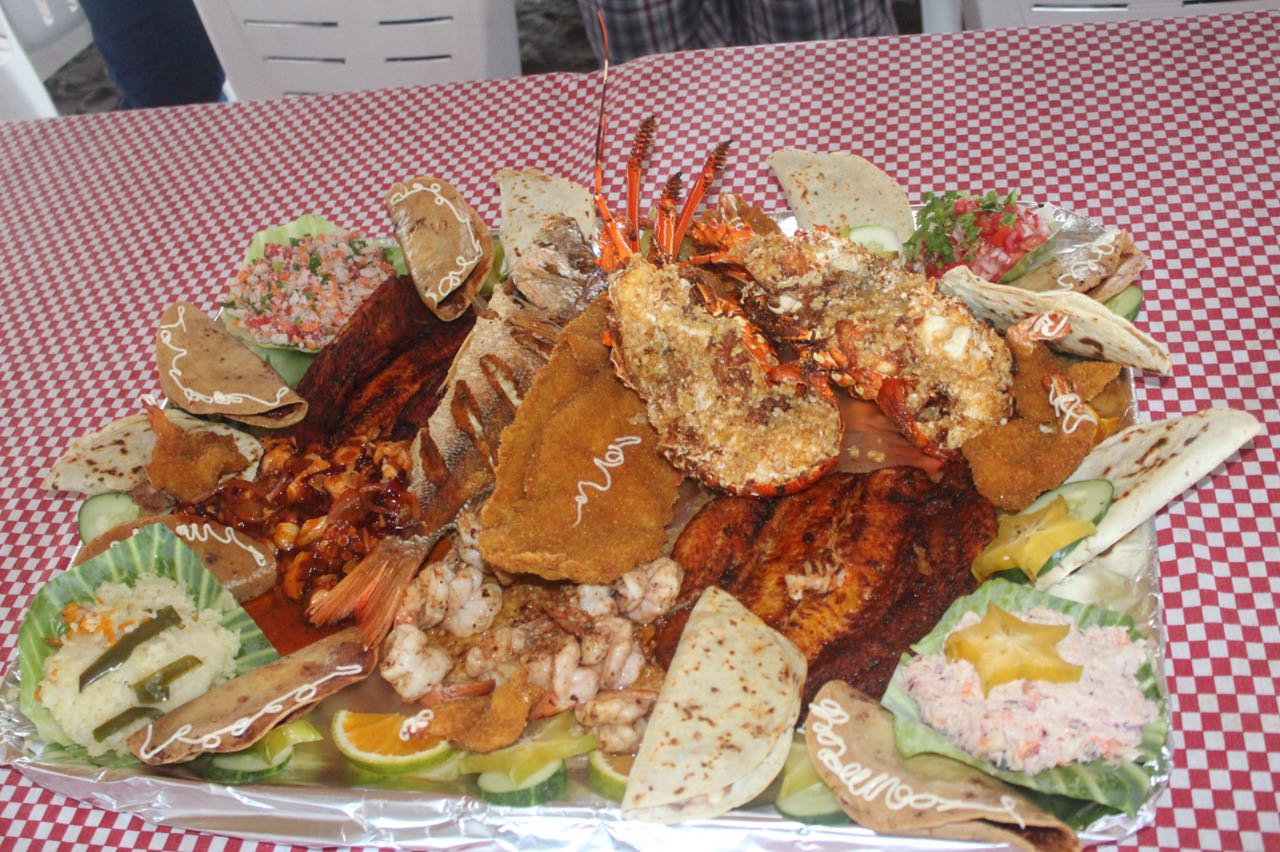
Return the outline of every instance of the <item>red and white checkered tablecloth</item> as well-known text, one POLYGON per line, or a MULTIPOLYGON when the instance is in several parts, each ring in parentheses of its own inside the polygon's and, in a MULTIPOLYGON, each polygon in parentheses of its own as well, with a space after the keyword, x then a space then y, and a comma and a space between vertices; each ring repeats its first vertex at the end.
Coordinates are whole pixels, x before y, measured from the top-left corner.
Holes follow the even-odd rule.
MULTIPOLYGON (((1142 281, 1149 297, 1141 322, 1174 352, 1174 375, 1138 377, 1139 402, 1153 420, 1220 404, 1248 410, 1266 423, 1254 444, 1164 511, 1157 523, 1177 766, 1153 826, 1122 846, 1141 849, 1280 849, 1280 718, 1278 714, 1280 559, 1275 506, 1280 503, 1280 416, 1276 401, 1280 192, 1280 12, 1129 23, 741 48, 644 59, 619 68, 611 89, 610 197, 619 198, 629 131, 649 112, 662 122, 647 185, 653 193, 672 170, 696 168, 713 142, 735 140, 722 185, 776 208, 784 202, 764 158, 781 145, 862 152, 906 184, 914 200, 924 190, 1012 188, 1131 230, 1153 259, 1142 281)), ((73 437, 136 410, 138 395, 158 390, 150 353, 154 323, 163 307, 183 297, 210 309, 253 231, 311 211, 373 233, 388 233, 381 192, 397 179, 428 172, 451 180, 492 224, 497 218, 496 168, 534 166, 586 182, 591 169, 599 75, 549 76, 247 104, 214 105, 0 125, 0 573, 0 660, 12 659, 21 615, 39 585, 64 566, 75 547, 74 496, 40 490, 41 475, 73 437)), ((6 768, 0 770, 2 848, 252 849, 253 843, 165 828, 61 798, 6 768)))

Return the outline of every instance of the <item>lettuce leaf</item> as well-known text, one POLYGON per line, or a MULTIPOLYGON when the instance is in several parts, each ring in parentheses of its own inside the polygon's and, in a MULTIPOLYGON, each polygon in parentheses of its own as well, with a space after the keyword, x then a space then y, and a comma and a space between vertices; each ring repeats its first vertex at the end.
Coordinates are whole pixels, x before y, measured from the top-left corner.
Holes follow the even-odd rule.
MULTIPOLYGON (((1054 811, 1098 816, 1094 803, 1133 815, 1147 798, 1153 783, 1168 776, 1171 768, 1170 755, 1164 747, 1169 733, 1168 711, 1152 662, 1148 662, 1138 671, 1139 688, 1159 707, 1157 720, 1143 727, 1139 758, 1134 762, 1114 765, 1102 760, 1053 768, 1034 774, 1010 771, 978 759, 951 744, 943 735, 923 722, 916 701, 907 694, 902 667, 913 658, 904 654, 880 703, 895 715, 895 743, 906 758, 920 753, 934 753, 955 759, 1007 782, 1047 794, 1078 800, 1075 807, 1063 806, 1054 811)), ((993 578, 973 594, 955 601, 932 631, 911 648, 920 655, 942 652, 946 636, 969 611, 983 615, 992 602, 1014 614, 1040 605, 1069 615, 1080 627, 1117 625, 1125 627, 1136 641, 1144 638, 1129 615, 1058 598, 1030 587, 993 578)))
MULTIPOLYGON (((213 609, 221 614, 221 625, 240 635, 241 646, 236 658, 236 676, 279 658, 276 651, 252 619, 206 568, 194 551, 163 524, 151 524, 90 560, 53 578, 38 591, 26 613, 18 634, 20 683, 19 708, 35 724, 43 741, 60 746, 71 756, 89 760, 85 751, 72 743, 35 694, 43 676, 43 661, 56 651, 50 640, 56 640, 67 632, 60 613, 71 603, 90 605, 94 600, 97 589, 105 583, 122 583, 132 586, 141 575, 154 575, 177 581, 194 601, 198 610, 213 609)), ((117 765, 134 761, 109 755, 91 760, 102 765, 117 765)))

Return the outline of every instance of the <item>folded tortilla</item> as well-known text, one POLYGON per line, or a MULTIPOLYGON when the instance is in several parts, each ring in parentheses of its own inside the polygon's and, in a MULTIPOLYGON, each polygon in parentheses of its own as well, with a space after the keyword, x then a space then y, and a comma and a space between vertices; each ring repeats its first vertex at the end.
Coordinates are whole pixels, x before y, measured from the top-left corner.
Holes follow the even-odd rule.
POLYGON ((1038 291, 1071 290, 1086 294, 1098 301, 1105 301, 1121 291, 1135 280, 1147 264, 1147 259, 1126 230, 1108 232, 1070 253, 1053 258, 1016 279, 1012 285, 1019 288, 1038 291))
POLYGON ((1213 407, 1189 416, 1135 425, 1113 435, 1092 450, 1066 482, 1103 478, 1113 483, 1113 501, 1094 534, 1085 538, 1048 573, 1037 579, 1037 587, 1045 590, 1106 550, 1220 465, 1261 430, 1260 421, 1245 412, 1213 407))
POLYGON ((806 661, 790 641, 769 627, 725 591, 713 586, 704 591, 691 613, 665 679, 629 778, 621 809, 627 818, 667 823, 716 817, 753 799, 767 788, 784 765, 801 707, 801 689, 807 673, 806 661))
MULTIPOLYGON (((146 470, 152 459, 156 438, 145 413, 139 413, 116 420, 99 431, 75 438, 46 475, 43 485, 45 489, 72 491, 92 495, 111 492, 126 492, 149 482, 146 470)), ((241 454, 251 462, 249 468, 237 475, 252 478, 263 452, 260 442, 252 436, 225 424, 204 421, 176 409, 168 408, 163 412, 170 421, 187 431, 196 430, 229 435, 234 439, 241 454)))
POLYGON ((835 794, 843 810, 857 823, 878 833, 1006 843, 1021 849, 1052 850, 1079 850, 1082 845, 1069 827, 1022 797, 1015 788, 962 763, 932 754, 903 758, 895 746, 893 715, 843 681, 830 681, 815 695, 806 724, 806 742, 816 771, 835 794))
POLYGON ((287 385, 275 370, 257 356, 220 323, 212 319, 191 303, 178 302, 168 308, 158 323, 155 354, 161 387, 169 400, 181 409, 197 415, 219 415, 245 424, 269 428, 281 428, 297 422, 305 416, 308 404, 287 385))
POLYGON ((504 253, 502 274, 508 274, 520 258, 533 244, 547 217, 554 215, 565 215, 575 220, 582 233, 589 236, 595 233, 596 217, 592 195, 586 188, 574 182, 533 169, 518 170, 502 169, 495 173, 501 200, 501 215, 500 238, 504 253))
POLYGON ((420 176, 392 186, 386 193, 385 202, 395 233, 416 288, 425 305, 441 320, 448 321, 455 319, 467 310, 489 275, 494 259, 493 241, 487 226, 476 210, 467 203, 453 186, 436 177, 420 176))
POLYGON ((835 232, 866 225, 879 225, 890 229, 904 242, 915 230, 913 211, 905 190, 896 180, 864 158, 851 153, 835 152, 820 154, 793 148, 783 148, 773 153, 768 161, 778 178, 800 228, 808 230, 821 225, 835 232))
POLYGON ((939 289, 945 294, 958 297, 981 319, 989 321, 1001 332, 1026 317, 1050 311, 1062 312, 1070 319, 1071 331, 1067 336, 1053 343, 1054 348, 1090 359, 1103 360, 1165 374, 1171 373, 1172 363, 1168 350, 1152 337, 1089 296, 1071 291, 1034 292, 1017 287, 992 283, 979 278, 968 267, 958 266, 945 273, 938 281, 939 289))

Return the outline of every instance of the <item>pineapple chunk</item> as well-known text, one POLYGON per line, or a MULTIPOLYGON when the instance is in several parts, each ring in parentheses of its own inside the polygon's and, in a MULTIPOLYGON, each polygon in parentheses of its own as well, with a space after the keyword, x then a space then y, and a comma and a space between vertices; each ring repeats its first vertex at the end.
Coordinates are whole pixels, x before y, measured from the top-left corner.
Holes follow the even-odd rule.
POLYGON ((989 604, 986 615, 979 623, 954 632, 947 637, 944 648, 948 660, 964 659, 973 664, 977 671, 985 695, 993 687, 1019 679, 1043 680, 1053 682, 1071 682, 1080 680, 1083 667, 1066 662, 1056 651, 1056 645, 1069 633, 1070 625, 1044 625, 1024 621, 993 604, 989 604))
POLYGON ((1093 523, 1073 517, 1069 512, 1066 500, 1060 496, 1036 512, 1002 516, 999 520, 998 534, 975 560, 972 569, 975 576, 981 583, 1000 571, 1019 568, 1033 584, 1042 568, 1058 549, 1095 533, 1097 528, 1093 523))

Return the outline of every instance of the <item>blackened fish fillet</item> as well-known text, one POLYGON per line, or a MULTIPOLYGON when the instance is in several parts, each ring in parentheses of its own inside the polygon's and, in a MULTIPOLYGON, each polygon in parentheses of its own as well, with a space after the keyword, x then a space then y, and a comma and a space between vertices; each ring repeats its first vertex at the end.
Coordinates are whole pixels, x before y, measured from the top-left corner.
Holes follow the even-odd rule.
POLYGON ((677 606, 660 625, 655 638, 657 656, 665 665, 673 654, 690 607, 708 585, 719 585, 798 646, 810 665, 804 692, 806 703, 826 680, 841 679, 877 698, 882 695, 900 654, 931 629, 952 601, 976 588, 969 566, 996 531, 995 509, 975 491, 963 465, 952 465, 937 483, 918 468, 894 467, 863 474, 839 473, 826 477, 804 492, 778 499, 719 498, 703 508, 683 530, 671 555, 686 571, 677 606), (807 572, 813 577, 830 576, 827 589, 807 591, 797 600, 788 593, 786 577, 807 572))

